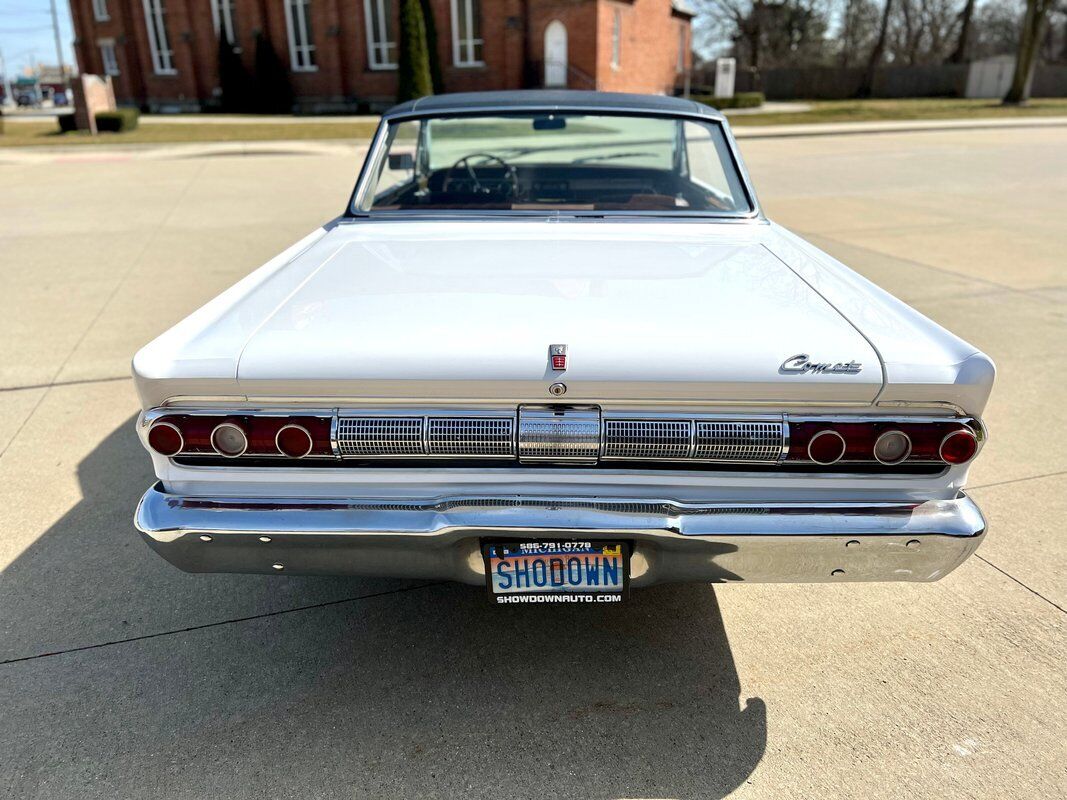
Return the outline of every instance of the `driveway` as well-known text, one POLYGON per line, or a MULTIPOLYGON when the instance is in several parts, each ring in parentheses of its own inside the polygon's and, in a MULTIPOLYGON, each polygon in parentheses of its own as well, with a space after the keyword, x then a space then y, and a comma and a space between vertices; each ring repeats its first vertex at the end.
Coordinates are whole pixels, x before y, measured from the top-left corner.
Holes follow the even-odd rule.
POLYGON ((131 427, 137 407, 127 365, 136 348, 342 208, 359 166, 355 147, 321 154, 127 160, 94 156, 60 162, 0 165, 0 796, 23 798, 484 797, 546 798, 869 797, 1051 797, 1067 795, 1067 449, 1062 444, 1067 387, 1067 130, 1034 128, 741 141, 767 212, 992 355, 1000 372, 987 419, 993 437, 971 475, 992 528, 978 555, 940 583, 925 585, 668 586, 636 592, 621 607, 492 607, 478 588, 408 581, 183 575, 152 554, 131 529, 132 508, 153 475, 131 427))

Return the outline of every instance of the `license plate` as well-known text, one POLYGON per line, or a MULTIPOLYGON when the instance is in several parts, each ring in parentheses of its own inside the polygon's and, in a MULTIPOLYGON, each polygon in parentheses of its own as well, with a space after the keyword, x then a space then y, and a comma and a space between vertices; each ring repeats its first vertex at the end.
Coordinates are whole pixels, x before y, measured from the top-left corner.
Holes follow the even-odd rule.
POLYGON ((481 545, 486 568, 488 590, 492 601, 499 604, 518 603, 606 603, 622 601, 628 584, 628 546, 622 542, 558 541, 526 541, 522 542, 488 542, 481 545))

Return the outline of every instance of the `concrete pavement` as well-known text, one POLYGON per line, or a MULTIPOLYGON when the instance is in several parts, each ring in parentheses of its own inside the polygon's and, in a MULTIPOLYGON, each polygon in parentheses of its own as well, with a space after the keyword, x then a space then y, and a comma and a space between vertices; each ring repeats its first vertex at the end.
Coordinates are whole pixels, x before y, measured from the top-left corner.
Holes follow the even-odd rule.
POLYGON ((993 437, 971 475, 993 529, 978 555, 942 582, 930 585, 672 586, 638 592, 622 607, 500 609, 488 605, 477 588, 400 581, 185 575, 170 568, 139 541, 128 520, 152 473, 130 427, 136 408, 127 362, 137 347, 341 208, 360 164, 354 152, 66 163, 60 168, 24 163, 0 166, 0 275, 4 285, 0 372, 0 796, 54 798, 192 797, 718 797, 1054 797, 1067 795, 1067 540, 1064 535, 1067 457, 1056 433, 1067 396, 1067 227, 1067 132, 1060 127, 741 141, 767 212, 993 355, 1000 373, 987 418, 993 437))

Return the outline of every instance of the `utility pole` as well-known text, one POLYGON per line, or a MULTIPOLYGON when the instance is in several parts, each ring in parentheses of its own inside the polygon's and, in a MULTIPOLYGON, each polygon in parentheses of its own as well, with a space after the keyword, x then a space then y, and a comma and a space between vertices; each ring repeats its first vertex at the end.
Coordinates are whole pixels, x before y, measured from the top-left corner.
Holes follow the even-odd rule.
POLYGON ((69 95, 69 83, 65 69, 56 3, 56 0, 50 0, 50 7, 55 43, 57 61, 61 79, 69 95))
POLYGON ((4 87, 4 99, 2 105, 10 105, 14 103, 14 99, 11 85, 10 76, 2 51, 0 51, 0 71, 3 75, 4 87))

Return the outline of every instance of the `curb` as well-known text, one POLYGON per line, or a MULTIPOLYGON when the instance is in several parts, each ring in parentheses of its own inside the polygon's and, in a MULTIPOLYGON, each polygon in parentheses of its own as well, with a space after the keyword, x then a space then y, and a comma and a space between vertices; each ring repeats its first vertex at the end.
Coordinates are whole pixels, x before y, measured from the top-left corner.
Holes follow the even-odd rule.
POLYGON ((312 140, 282 140, 148 144, 57 146, 31 146, 0 148, 0 164, 82 163, 145 160, 168 160, 235 156, 358 155, 364 153, 370 140, 316 139, 312 140))
POLYGON ((931 120, 861 122, 843 123, 814 123, 774 126, 731 126, 735 139, 755 139, 905 133, 1028 128, 1050 128, 1067 126, 1067 116, 1048 116, 1044 117, 1021 117, 1006 119, 991 118, 931 120))
MULTIPOLYGON (((109 162, 133 160, 160 160, 228 156, 269 156, 362 154, 370 140, 334 139, 309 140, 282 140, 106 145, 0 147, 0 165, 69 162, 109 162)), ((930 120, 835 123, 818 123, 772 126, 739 126, 731 128, 735 139, 742 140, 954 131, 1067 127, 1067 116, 1023 117, 1007 119, 930 120)))

